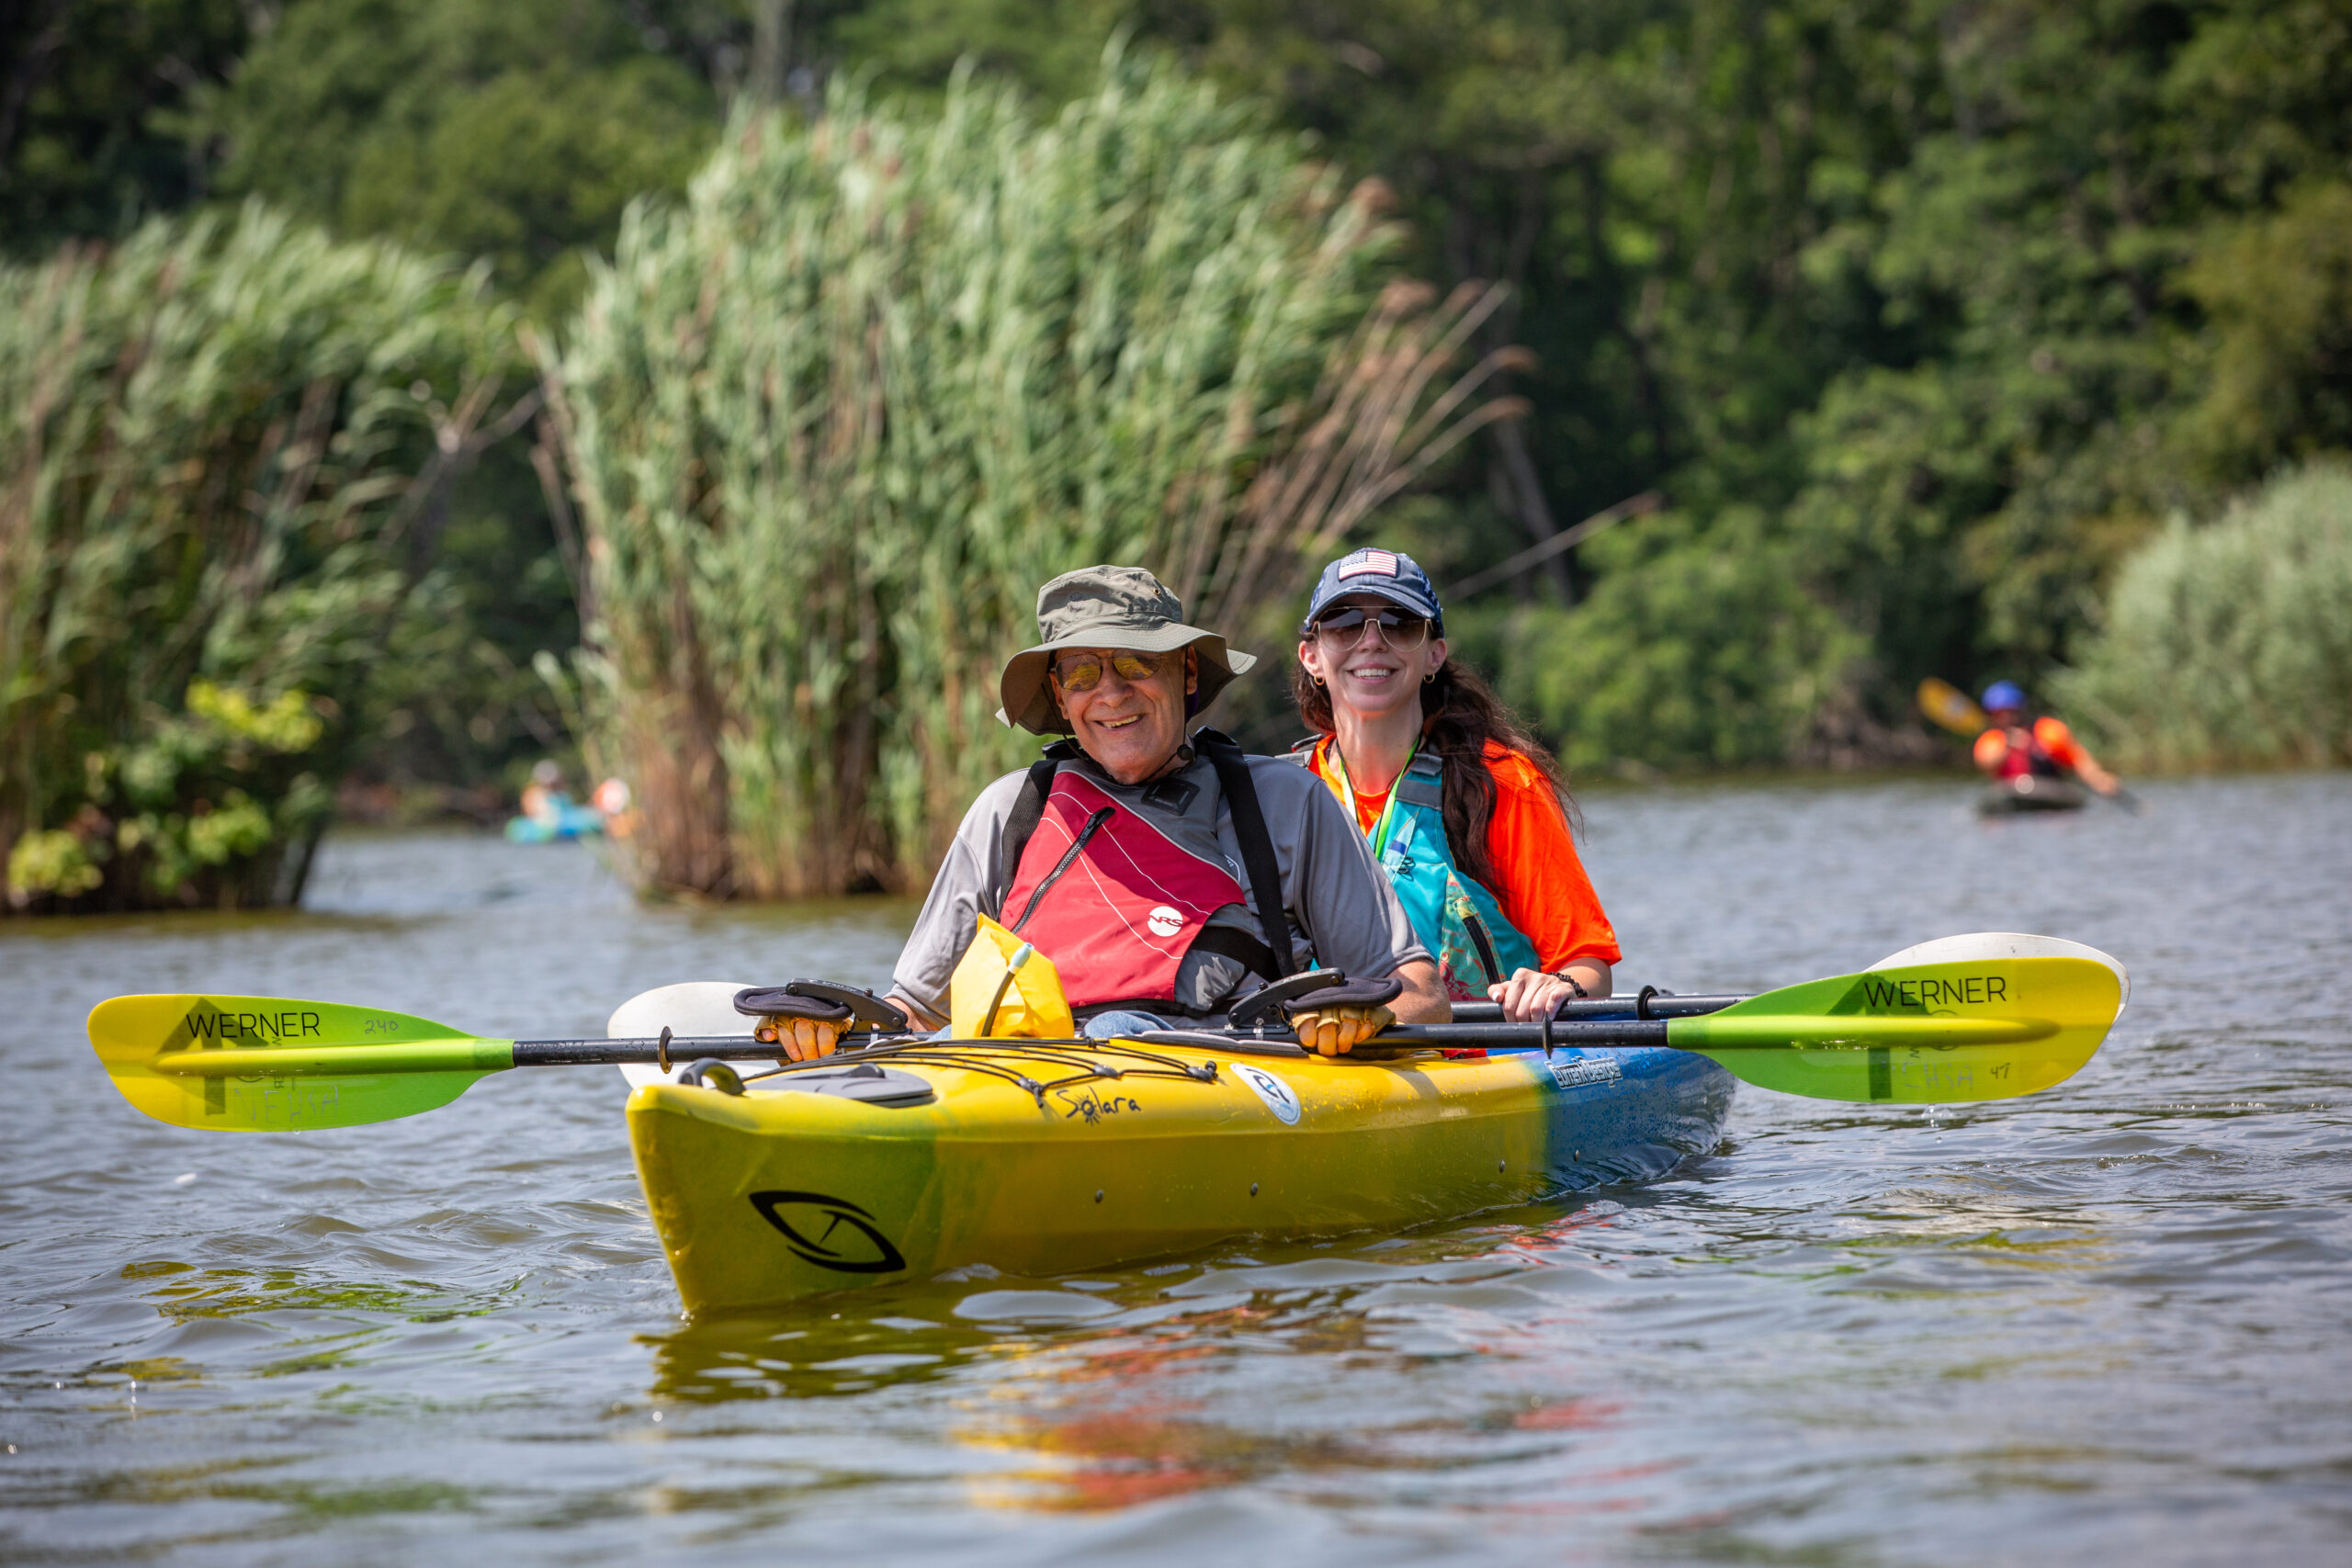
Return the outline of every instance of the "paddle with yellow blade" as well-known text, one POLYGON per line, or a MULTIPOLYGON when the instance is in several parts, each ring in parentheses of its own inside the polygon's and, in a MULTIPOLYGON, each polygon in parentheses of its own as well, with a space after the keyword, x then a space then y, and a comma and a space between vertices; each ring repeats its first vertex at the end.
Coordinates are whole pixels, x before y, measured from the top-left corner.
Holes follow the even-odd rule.
POLYGON ((1705 1014, 1652 1020, 1402 1026, 1382 1032, 1374 1043, 1524 1049, 1529 1032, 1543 1031, 1550 1047, 1663 1045, 1708 1055, 1747 1084, 1805 1097, 1850 1102, 1949 1103, 2013 1098, 2040 1091, 2069 1078, 2091 1058, 2120 1010, 2124 994, 2117 969, 2076 956, 2030 956, 1903 965, 1783 987, 1705 1014))
MULTIPOLYGON (((1668 1045, 1711 1055, 1746 1081, 1785 1092, 1850 1101, 1946 1102, 2023 1096, 2064 1080, 2090 1058, 2122 1004, 2122 982, 2110 959, 2035 953, 1920 962, 1781 988, 1699 1016, 1395 1027, 1375 1039, 1380 1046, 1475 1045, 1495 1048, 1668 1045)), ((137 1110, 177 1126, 235 1131, 296 1131, 379 1122, 441 1107, 489 1073, 522 1066, 773 1058, 776 1048, 742 1036, 507 1041, 473 1036, 414 1016, 371 1008, 270 998, 157 994, 113 998, 94 1009, 87 1024, 93 1046, 116 1086, 137 1110)), ((843 1053, 854 1061, 946 1043, 876 1033, 873 1043, 843 1053)), ((787 1071, 839 1069, 842 1055, 787 1071)))
POLYGON ((1935 677, 1921 680, 1917 691, 1917 701, 1923 714, 1939 726, 1956 734, 1973 739, 1989 728, 1990 720, 1977 703, 1962 691, 1935 677))

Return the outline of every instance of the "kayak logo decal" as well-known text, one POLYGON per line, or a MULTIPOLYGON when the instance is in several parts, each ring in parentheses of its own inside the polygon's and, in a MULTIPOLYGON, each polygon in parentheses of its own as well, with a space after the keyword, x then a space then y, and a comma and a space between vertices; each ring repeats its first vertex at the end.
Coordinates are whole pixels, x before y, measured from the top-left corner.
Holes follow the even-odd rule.
POLYGON ((1588 1085, 1617 1081, 1622 1078, 1622 1066, 1614 1055, 1604 1055, 1559 1060, 1548 1064, 1549 1072, 1559 1088, 1566 1089, 1588 1085))
POLYGON ((1301 1118, 1302 1107, 1295 1094, 1284 1081, 1261 1068, 1247 1064, 1234 1063, 1231 1069, 1257 1096, 1275 1117, 1285 1125, 1295 1125, 1301 1118))
POLYGON ((1066 1107, 1063 1120, 1082 1119, 1084 1125, 1100 1126, 1105 1118, 1127 1112, 1139 1112, 1143 1108, 1133 1097, 1114 1093, 1107 1097, 1100 1096, 1092 1087, 1083 1087, 1076 1090, 1056 1089, 1056 1096, 1066 1107))
POLYGON ((818 1267, 842 1273, 875 1274, 904 1270, 907 1262, 895 1245, 872 1224, 872 1216, 860 1206, 831 1195, 807 1191, 773 1190, 749 1193, 750 1201, 764 1219, 785 1237, 795 1256, 818 1267), (786 1209, 801 1211, 788 1216, 786 1209))

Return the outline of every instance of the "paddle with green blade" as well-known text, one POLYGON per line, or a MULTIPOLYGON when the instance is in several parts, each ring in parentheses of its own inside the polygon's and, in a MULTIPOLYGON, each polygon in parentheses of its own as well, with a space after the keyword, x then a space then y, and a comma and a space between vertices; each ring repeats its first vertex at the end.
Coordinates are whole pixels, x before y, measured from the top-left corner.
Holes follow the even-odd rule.
POLYGON ((488 1074, 515 1067, 639 1063, 678 1066, 703 1057, 774 1060, 778 1048, 741 1034, 724 1037, 510 1041, 472 1036, 429 1020, 374 1008, 278 998, 166 994, 120 997, 98 1004, 87 1020, 90 1041, 114 1083, 133 1106, 157 1120, 186 1127, 234 1131, 301 1131, 386 1122, 443 1107, 488 1074))
MULTIPOLYGON (((1380 1047, 1479 1045, 1491 1049, 1665 1045, 1705 1054, 1747 1082, 1786 1092, 1848 1101, 1943 1102, 2018 1097, 2062 1082, 2091 1057, 2121 1006, 2120 969, 2101 956, 2030 954, 1924 962, 1782 987, 1700 1016, 1392 1027, 1375 1040, 1380 1047)), ((231 1131, 301 1131, 389 1121, 445 1106, 488 1073, 525 1066, 771 1059, 776 1049, 741 1035, 509 1041, 470 1035, 412 1015, 363 1007, 273 998, 154 994, 109 999, 90 1014, 91 1043, 118 1089, 141 1112, 178 1126, 231 1131)), ((881 1038, 846 1056, 884 1059, 899 1049, 938 1050, 945 1042, 881 1038)), ((1249 1037, 1185 1032, 1182 1043, 1250 1043, 1249 1037)), ((841 1055, 805 1067, 842 1066, 841 1055)))
POLYGON ((2112 964, 2078 956, 2025 956, 1917 964, 1808 982, 1752 997, 1710 1013, 1655 1020, 1564 1021, 1548 1025, 1481 1023, 1393 1028, 1376 1038, 1376 1043, 1524 1050, 1530 1032, 1544 1032, 1549 1047, 1661 1045, 1707 1055, 1747 1084, 1805 1097, 1851 1102, 1950 1103, 2014 1098, 2049 1089, 2075 1074, 2094 1055, 2123 1005, 2123 980, 2112 964))

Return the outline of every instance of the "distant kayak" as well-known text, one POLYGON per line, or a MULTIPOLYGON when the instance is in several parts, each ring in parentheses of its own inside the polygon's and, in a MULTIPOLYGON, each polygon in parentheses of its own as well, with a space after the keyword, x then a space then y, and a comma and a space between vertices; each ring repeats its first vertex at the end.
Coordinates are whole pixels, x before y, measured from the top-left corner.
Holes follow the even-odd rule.
POLYGON ((563 801, 552 811, 539 816, 519 816, 508 820, 503 833, 510 841, 520 843, 542 843, 602 835, 605 829, 605 814, 593 807, 583 807, 563 801))
POLYGON ((2079 786, 2064 779, 2027 774, 1989 784, 1978 799, 1977 812, 1986 817, 2081 810, 2089 799, 2086 792, 2079 786))

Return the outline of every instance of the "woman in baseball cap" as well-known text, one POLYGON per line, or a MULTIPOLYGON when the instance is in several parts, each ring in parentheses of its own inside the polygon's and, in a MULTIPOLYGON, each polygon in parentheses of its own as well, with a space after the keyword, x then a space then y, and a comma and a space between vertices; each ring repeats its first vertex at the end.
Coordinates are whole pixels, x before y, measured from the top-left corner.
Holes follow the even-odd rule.
POLYGON ((1608 996, 1620 946, 1574 847, 1571 800, 1551 755, 1519 726, 1480 678, 1448 660, 1442 607, 1427 574, 1404 553, 1369 547, 1333 561, 1322 571, 1301 626, 1293 689, 1301 716, 1317 733, 1295 751, 1354 818, 1389 876, 1421 942, 1440 956, 1440 975, 1453 998, 1492 997, 1513 1020, 1533 1018, 1577 996, 1608 996))

